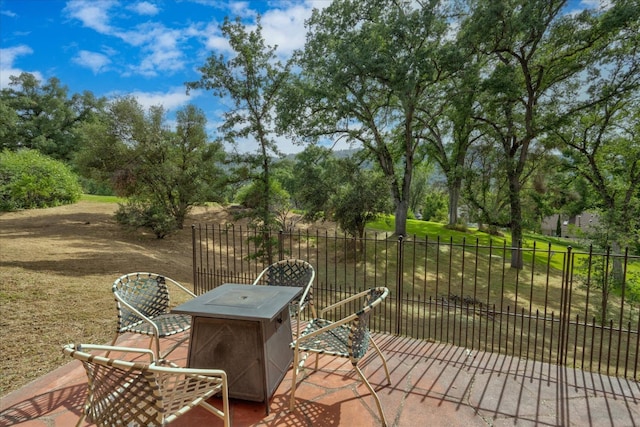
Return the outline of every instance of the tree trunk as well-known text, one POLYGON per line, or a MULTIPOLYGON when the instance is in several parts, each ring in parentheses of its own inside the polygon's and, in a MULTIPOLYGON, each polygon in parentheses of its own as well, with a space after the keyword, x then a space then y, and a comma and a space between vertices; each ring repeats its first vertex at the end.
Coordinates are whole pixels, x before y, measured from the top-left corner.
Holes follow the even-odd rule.
POLYGON ((611 245, 612 249, 612 277, 616 286, 621 286, 624 280, 623 260, 621 256, 622 252, 620 243, 617 241, 613 241, 611 245))
POLYGON ((511 216, 510 220, 512 240, 511 247, 511 268, 522 269, 523 267, 523 258, 521 249, 522 235, 522 210, 520 198, 520 185, 518 175, 515 171, 509 171, 510 203, 510 210, 511 216))
POLYGON ((458 218, 458 207, 459 199, 461 191, 462 180, 460 178, 456 178, 448 185, 449 205, 448 209, 449 225, 453 225, 457 224, 458 218))
POLYGON ((404 200, 400 200, 396 201, 395 218, 395 236, 406 236, 406 224, 408 209, 408 204, 406 199, 404 200))

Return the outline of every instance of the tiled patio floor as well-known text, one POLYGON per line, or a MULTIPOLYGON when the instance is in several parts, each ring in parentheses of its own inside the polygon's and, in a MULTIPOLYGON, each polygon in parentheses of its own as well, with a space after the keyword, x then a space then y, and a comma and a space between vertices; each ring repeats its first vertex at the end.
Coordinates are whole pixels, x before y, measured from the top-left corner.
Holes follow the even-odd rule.
MULTIPOLYGON (((392 384, 387 386, 379 360, 373 351, 364 362, 364 370, 379 395, 389 424, 395 426, 466 426, 640 426, 640 388, 638 382, 482 352, 469 352, 462 348, 379 334, 376 339, 388 360, 392 384)), ((290 370, 270 401, 270 414, 266 416, 264 403, 231 400, 231 418, 233 426, 343 426, 352 427, 381 425, 375 403, 364 385, 359 382, 349 362, 321 356, 319 372, 307 369, 307 376, 296 391, 297 409, 293 414, 288 409, 291 380, 290 370)), ((85 396, 85 374, 80 362, 71 362, 15 392, 0 398, 0 426, 72 426, 77 422, 85 396)), ((196 407, 170 426, 220 426, 221 421, 204 410, 196 407)), ((186 355, 186 344, 170 356, 173 361, 184 363, 186 355)), ((135 337, 127 337, 118 342, 123 345, 144 345, 135 337)), ((212 403, 218 407, 215 397, 212 403)))

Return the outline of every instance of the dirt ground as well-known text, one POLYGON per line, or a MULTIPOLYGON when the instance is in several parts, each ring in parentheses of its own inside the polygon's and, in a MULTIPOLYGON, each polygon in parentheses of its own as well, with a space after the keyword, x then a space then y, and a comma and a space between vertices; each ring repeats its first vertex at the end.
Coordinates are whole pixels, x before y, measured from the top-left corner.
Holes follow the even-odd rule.
POLYGON ((116 313, 110 286, 116 278, 129 272, 148 271, 166 275, 192 288, 191 224, 203 222, 221 224, 229 222, 230 217, 223 208, 196 208, 185 223, 185 229, 158 241, 152 233, 124 231, 112 218, 118 204, 87 202, 59 207, 0 214, 0 327, 2 331, 0 344, 0 397, 68 361, 62 357, 60 346, 70 342, 108 343, 114 336, 116 313))

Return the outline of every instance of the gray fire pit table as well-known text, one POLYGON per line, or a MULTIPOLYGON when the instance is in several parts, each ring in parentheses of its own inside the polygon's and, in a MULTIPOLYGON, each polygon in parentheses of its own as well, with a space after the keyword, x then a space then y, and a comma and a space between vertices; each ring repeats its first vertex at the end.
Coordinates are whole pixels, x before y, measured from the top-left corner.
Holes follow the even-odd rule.
POLYGON ((173 313, 192 315, 192 321, 188 354, 188 368, 214 368, 226 371, 229 383, 229 397, 253 401, 265 402, 267 415, 269 412, 269 400, 286 374, 293 360, 293 353, 289 346, 292 339, 291 325, 288 304, 302 292, 302 288, 277 286, 256 286, 244 284, 224 284, 174 308, 173 313))

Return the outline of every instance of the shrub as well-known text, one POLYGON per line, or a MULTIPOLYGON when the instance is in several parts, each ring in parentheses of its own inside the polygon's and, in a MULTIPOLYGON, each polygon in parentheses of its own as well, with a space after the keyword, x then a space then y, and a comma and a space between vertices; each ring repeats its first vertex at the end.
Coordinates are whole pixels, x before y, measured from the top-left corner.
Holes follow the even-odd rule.
POLYGON ((0 210, 7 211, 22 209, 42 208, 74 203, 78 201, 82 194, 82 190, 77 177, 65 164, 46 156, 35 150, 24 150, 12 151, 6 150, 0 153, 0 210))
POLYGON ((448 223, 448 197, 447 193, 436 189, 437 190, 428 191, 425 196, 425 200, 422 209, 422 219, 426 221, 448 223))
POLYGON ((124 226, 132 229, 143 228, 150 228, 157 238, 161 239, 177 229, 177 224, 175 219, 169 214, 162 207, 152 203, 134 199, 130 199, 124 204, 120 204, 115 216, 116 221, 124 226))

